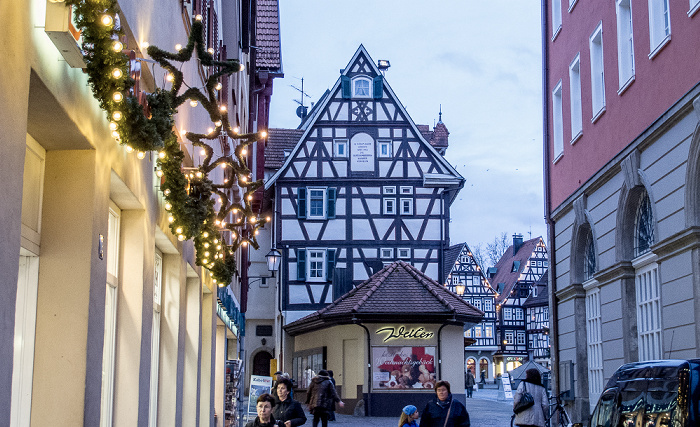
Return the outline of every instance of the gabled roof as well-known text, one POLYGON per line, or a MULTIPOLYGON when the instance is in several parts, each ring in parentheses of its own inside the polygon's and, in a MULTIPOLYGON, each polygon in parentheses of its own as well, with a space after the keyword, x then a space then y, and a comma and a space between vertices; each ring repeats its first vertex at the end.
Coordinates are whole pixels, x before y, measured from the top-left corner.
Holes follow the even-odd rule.
POLYGON ((282 72, 279 8, 278 0, 256 0, 256 31, 255 35, 256 53, 256 67, 263 68, 273 71, 282 72))
POLYGON ((548 272, 547 269, 540 279, 533 285, 537 290, 537 297, 532 294, 530 295, 523 304, 523 307, 527 307, 540 306, 548 305, 548 272))
MULTIPOLYGON (((299 127, 305 131, 294 150, 277 172, 269 179, 265 183, 265 189, 269 189, 284 172, 289 166, 296 154, 300 149, 302 143, 313 128, 320 112, 324 111, 334 94, 340 90, 341 82, 341 77, 349 74, 353 65, 361 54, 365 57, 368 65, 371 69, 374 76, 380 75, 379 69, 366 50, 361 44, 346 67, 342 71, 340 76, 331 90, 324 93, 319 102, 315 104, 306 120, 299 127)), ((463 185, 464 179, 448 161, 441 155, 436 150, 423 136, 402 104, 387 82, 386 77, 382 81, 385 93, 390 97, 394 99, 398 108, 412 128, 415 134, 424 144, 427 150, 433 154, 436 160, 442 164, 449 172, 457 180, 463 185)))
POLYGON ((441 283, 445 283, 447 277, 451 272, 462 250, 466 245, 466 243, 461 243, 451 246, 444 254, 443 265, 443 269, 445 277, 441 278, 441 283))
POLYGON ((303 133, 303 130, 293 129, 286 129, 272 128, 268 130, 267 144, 265 148, 265 169, 279 169, 283 164, 285 160, 284 152, 286 151, 291 153, 303 133))
POLYGON ((497 271, 496 275, 489 280, 492 286, 500 292, 495 301, 498 305, 506 300, 510 295, 526 265, 541 237, 537 237, 529 240, 522 243, 516 254, 513 254, 513 244, 508 248, 496 265, 497 271), (512 271, 515 263, 518 263, 516 271, 512 271), (504 284, 503 289, 499 289, 501 283, 504 284))
POLYGON ((479 323, 485 314, 411 265, 403 261, 397 261, 387 266, 359 285, 324 308, 285 326, 285 330, 291 335, 296 335, 341 324, 347 324, 360 322, 381 323, 394 321, 444 323, 454 324, 479 323))

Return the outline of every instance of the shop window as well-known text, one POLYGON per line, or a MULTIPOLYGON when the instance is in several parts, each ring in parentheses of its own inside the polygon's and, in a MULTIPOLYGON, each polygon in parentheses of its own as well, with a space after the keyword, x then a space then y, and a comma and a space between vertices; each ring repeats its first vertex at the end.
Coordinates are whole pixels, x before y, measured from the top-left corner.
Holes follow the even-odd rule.
POLYGON ((476 362, 474 358, 468 358, 467 361, 467 370, 471 371, 473 375, 476 375, 475 371, 476 367, 476 362))
POLYGON ((314 348, 294 353, 292 361, 293 370, 292 373, 292 378, 296 378, 298 388, 302 389, 306 389, 310 386, 312 378, 317 375, 319 371, 326 368, 324 362, 327 352, 326 347, 321 347, 319 348, 314 348))

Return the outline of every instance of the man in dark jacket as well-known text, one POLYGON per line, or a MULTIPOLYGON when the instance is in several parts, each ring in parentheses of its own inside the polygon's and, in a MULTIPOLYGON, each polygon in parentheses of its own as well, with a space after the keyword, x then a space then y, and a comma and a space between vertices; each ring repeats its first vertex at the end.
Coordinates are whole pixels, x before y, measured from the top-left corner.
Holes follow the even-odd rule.
POLYGON ((462 403, 453 398, 450 391, 450 383, 446 381, 438 381, 435 387, 436 393, 436 397, 427 403, 421 414, 420 427, 470 427, 469 415, 466 409, 462 403))
POLYGON ((304 424, 307 419, 300 403, 294 400, 291 396, 292 384, 288 378, 281 377, 277 382, 277 400, 272 412, 273 417, 278 421, 280 427, 297 427, 304 424))
POLYGON ((318 427, 319 419, 323 427, 327 427, 328 423, 329 413, 334 410, 335 401, 341 408, 345 405, 340 398, 326 370, 321 370, 316 377, 312 379, 307 392, 306 404, 313 415, 313 427, 318 427))

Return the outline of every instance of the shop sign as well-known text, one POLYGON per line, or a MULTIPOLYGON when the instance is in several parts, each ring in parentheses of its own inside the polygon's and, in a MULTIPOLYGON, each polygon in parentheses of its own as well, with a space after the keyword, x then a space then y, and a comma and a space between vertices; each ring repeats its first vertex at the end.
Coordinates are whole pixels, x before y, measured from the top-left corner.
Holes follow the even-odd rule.
POLYGON ((257 415, 256 406, 258 397, 265 393, 271 393, 272 387, 272 377, 265 376, 251 375, 249 391, 249 398, 248 407, 246 415, 246 419, 250 421, 254 420, 257 415))
POLYGON ((372 350, 372 385, 373 389, 387 390, 392 389, 433 389, 436 381, 435 377, 436 367, 435 361, 436 347, 418 346, 374 346, 372 350))
POLYGON ((505 361, 508 362, 520 362, 522 363, 524 359, 524 357, 520 356, 507 356, 509 357, 505 357, 505 361))
POLYGON ((383 343, 396 339, 429 339, 434 336, 434 332, 428 331, 421 327, 413 328, 409 328, 405 326, 400 326, 396 327, 392 326, 388 326, 376 330, 376 334, 380 334, 384 335, 383 343))

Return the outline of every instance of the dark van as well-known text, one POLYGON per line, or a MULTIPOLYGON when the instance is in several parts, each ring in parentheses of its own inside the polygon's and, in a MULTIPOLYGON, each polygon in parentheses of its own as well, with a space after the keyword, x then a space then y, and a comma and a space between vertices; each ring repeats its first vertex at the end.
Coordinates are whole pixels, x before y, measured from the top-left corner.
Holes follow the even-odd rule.
POLYGON ((599 399, 591 418, 590 427, 700 427, 700 358, 692 360, 661 360, 632 363, 621 366, 611 377, 599 399))

